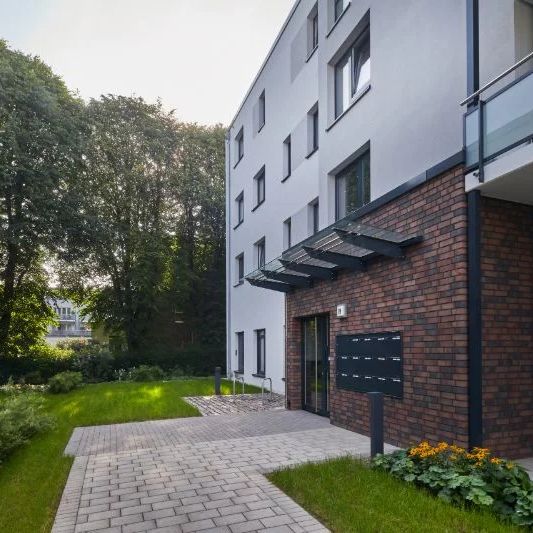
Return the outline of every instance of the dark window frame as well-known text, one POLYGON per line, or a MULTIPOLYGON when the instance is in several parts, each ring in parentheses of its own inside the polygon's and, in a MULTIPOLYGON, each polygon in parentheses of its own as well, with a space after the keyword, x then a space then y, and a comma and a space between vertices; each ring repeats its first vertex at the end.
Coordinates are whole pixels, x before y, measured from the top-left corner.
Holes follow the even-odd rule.
POLYGON ((237 155, 237 164, 241 161, 244 156, 244 127, 241 127, 235 138, 237 155))
POLYGON ((266 370, 266 331, 264 328, 255 330, 256 338, 256 376, 265 376, 266 370), (262 349, 262 361, 261 358, 261 347, 262 349))
POLYGON ((241 252, 241 253, 237 255, 235 259, 237 263, 237 284, 242 284, 244 281, 244 252, 241 252))
POLYGON ((237 342, 237 364, 238 368, 237 372, 242 374, 244 371, 244 331, 239 331, 241 332, 236 332, 237 342))
POLYGON ((318 20, 318 9, 314 14, 311 19, 311 52, 317 48, 318 46, 319 35, 318 20))
POLYGON ((319 146, 319 111, 317 107, 313 113, 311 118, 312 124, 312 151, 318 150, 319 146))
POLYGON ((257 269, 263 268, 266 263, 266 241, 264 236, 260 240, 255 243, 256 253, 256 261, 257 269))
POLYGON ((283 180, 285 180, 291 176, 292 172, 292 144, 291 135, 288 135, 286 139, 285 139, 283 143, 284 155, 284 175, 283 180))
POLYGON ((266 176, 265 169, 264 167, 254 176, 255 194, 255 198, 256 202, 254 208, 251 210, 253 211, 263 203, 265 202, 266 196, 266 176))
POLYGON ((319 230, 319 200, 317 199, 311 204, 312 214, 312 234, 315 235, 319 230))
POLYGON ((367 50, 368 54, 367 60, 371 62, 370 37, 370 27, 368 24, 349 47, 346 51, 334 65, 334 109, 335 119, 338 118, 350 108, 352 102, 357 99, 357 95, 363 93, 367 88, 370 82, 370 78, 358 89, 359 80, 361 73, 361 68, 364 64, 361 59, 367 50), (343 85, 340 73, 345 71, 339 66, 348 63, 350 80, 349 97, 350 102, 344 105, 344 98, 343 85))
MULTIPOLYGON (((367 149, 335 174, 335 221, 343 218, 355 210, 370 202, 370 193, 371 167, 370 150, 367 149), (340 207, 340 185, 341 179, 345 179, 352 169, 356 170, 358 179, 355 184, 356 198, 359 200, 352 206, 344 205, 342 213, 340 207), (365 164, 368 170, 367 178, 364 173, 365 164)), ((346 199, 346 192, 343 197, 346 199)))
POLYGON ((258 120, 258 133, 263 128, 266 122, 266 109, 265 90, 263 90, 259 97, 258 120))
POLYGON ((340 18, 344 12, 347 6, 344 5, 344 0, 334 0, 333 3, 333 23, 337 22, 340 18), (339 7, 340 5, 340 10, 338 9, 339 7))
POLYGON ((292 218, 290 217, 284 221, 284 237, 286 234, 286 248, 284 249, 289 249, 292 245, 292 218))
POLYGON ((240 191, 242 192, 236 197, 235 201, 237 205, 237 223, 234 229, 244 222, 244 191, 240 191))

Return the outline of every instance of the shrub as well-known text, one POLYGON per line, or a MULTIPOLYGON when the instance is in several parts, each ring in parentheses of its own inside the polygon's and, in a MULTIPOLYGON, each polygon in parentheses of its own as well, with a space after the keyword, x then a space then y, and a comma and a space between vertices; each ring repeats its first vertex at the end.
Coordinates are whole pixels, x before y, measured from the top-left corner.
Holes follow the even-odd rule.
POLYGON ((68 371, 57 374, 50 379, 48 383, 48 388, 49 392, 54 393, 65 393, 70 391, 78 387, 82 382, 82 374, 79 372, 68 371))
POLYGON ((501 518, 518 525, 533 526, 533 486, 526 471, 518 465, 509 461, 492 456, 487 448, 474 448, 471 453, 460 447, 442 442, 435 447, 424 441, 417 446, 404 450, 400 450, 388 455, 377 455, 371 463, 376 468, 390 472, 395 477, 424 487, 446 501, 456 504, 488 508, 501 518))
POLYGON ((110 381, 115 379, 113 368, 114 364, 114 358, 107 348, 97 343, 87 343, 86 345, 79 348, 74 358, 73 368, 82 373, 84 381, 89 382, 110 381))
POLYGON ((150 381, 156 381, 164 379, 165 375, 162 369, 158 366, 145 365, 141 365, 136 368, 132 368, 129 373, 129 380, 139 382, 150 381))
POLYGON ((26 443, 32 435, 46 430, 52 427, 53 423, 53 418, 44 412, 43 407, 44 400, 40 394, 26 392, 22 393, 10 392, 4 399, 0 399, 0 462, 10 453, 16 448, 26 443))

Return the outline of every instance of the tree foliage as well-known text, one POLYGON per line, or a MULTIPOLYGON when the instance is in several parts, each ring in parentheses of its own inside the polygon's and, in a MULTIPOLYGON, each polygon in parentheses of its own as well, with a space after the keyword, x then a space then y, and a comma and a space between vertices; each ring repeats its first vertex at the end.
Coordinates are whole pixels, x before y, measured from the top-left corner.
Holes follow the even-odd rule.
POLYGON ((67 220, 77 208, 70 203, 69 193, 71 178, 80 168, 83 134, 82 103, 70 93, 62 81, 39 59, 9 49, 4 42, 0 40, 0 356, 17 355, 43 334, 52 314, 45 304, 46 275, 42 267, 43 255, 52 250, 60 251, 65 242, 67 220))

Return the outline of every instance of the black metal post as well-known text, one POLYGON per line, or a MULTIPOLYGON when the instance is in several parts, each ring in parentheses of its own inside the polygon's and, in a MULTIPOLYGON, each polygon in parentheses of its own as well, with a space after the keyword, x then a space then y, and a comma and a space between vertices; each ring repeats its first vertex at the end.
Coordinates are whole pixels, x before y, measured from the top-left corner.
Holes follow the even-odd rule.
MULTIPOLYGON (((471 95, 479 89, 479 9, 478 0, 466 0, 466 22, 467 44, 467 96, 471 95)), ((477 98, 473 98, 468 104, 469 109, 477 104, 477 98)))
POLYGON ((370 427, 371 449, 371 457, 373 457, 377 454, 383 454, 384 450, 383 412, 383 404, 384 394, 381 392, 369 392, 368 395, 370 402, 370 427))
POLYGON ((220 396, 221 392, 221 368, 222 367, 219 366, 215 367, 215 394, 220 396))
POLYGON ((478 129, 479 133, 478 146, 478 161, 479 165, 478 170, 478 179, 480 183, 484 183, 484 135, 485 131, 484 116, 484 102, 480 97, 478 104, 478 129))
POLYGON ((467 195, 468 241, 468 384, 469 396, 468 411, 469 419, 469 447, 482 446, 483 438, 482 380, 482 325, 481 292, 482 275, 481 268, 481 223, 480 210, 481 196, 479 190, 472 190, 467 195))

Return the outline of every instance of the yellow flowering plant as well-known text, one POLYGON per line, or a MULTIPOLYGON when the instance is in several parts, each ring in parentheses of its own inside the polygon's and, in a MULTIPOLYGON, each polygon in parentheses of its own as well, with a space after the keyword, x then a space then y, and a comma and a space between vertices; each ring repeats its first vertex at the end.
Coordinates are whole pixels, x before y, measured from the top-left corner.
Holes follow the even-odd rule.
POLYGON ((372 466, 390 473, 397 478, 424 487, 443 499, 454 504, 489 508, 503 519, 518 525, 533 526, 533 486, 526 471, 520 466, 505 459, 493 455, 488 448, 476 447, 469 450, 453 443, 440 442, 433 445, 427 441, 423 441, 405 450, 399 450, 390 454, 376 456, 372 461, 372 466))

